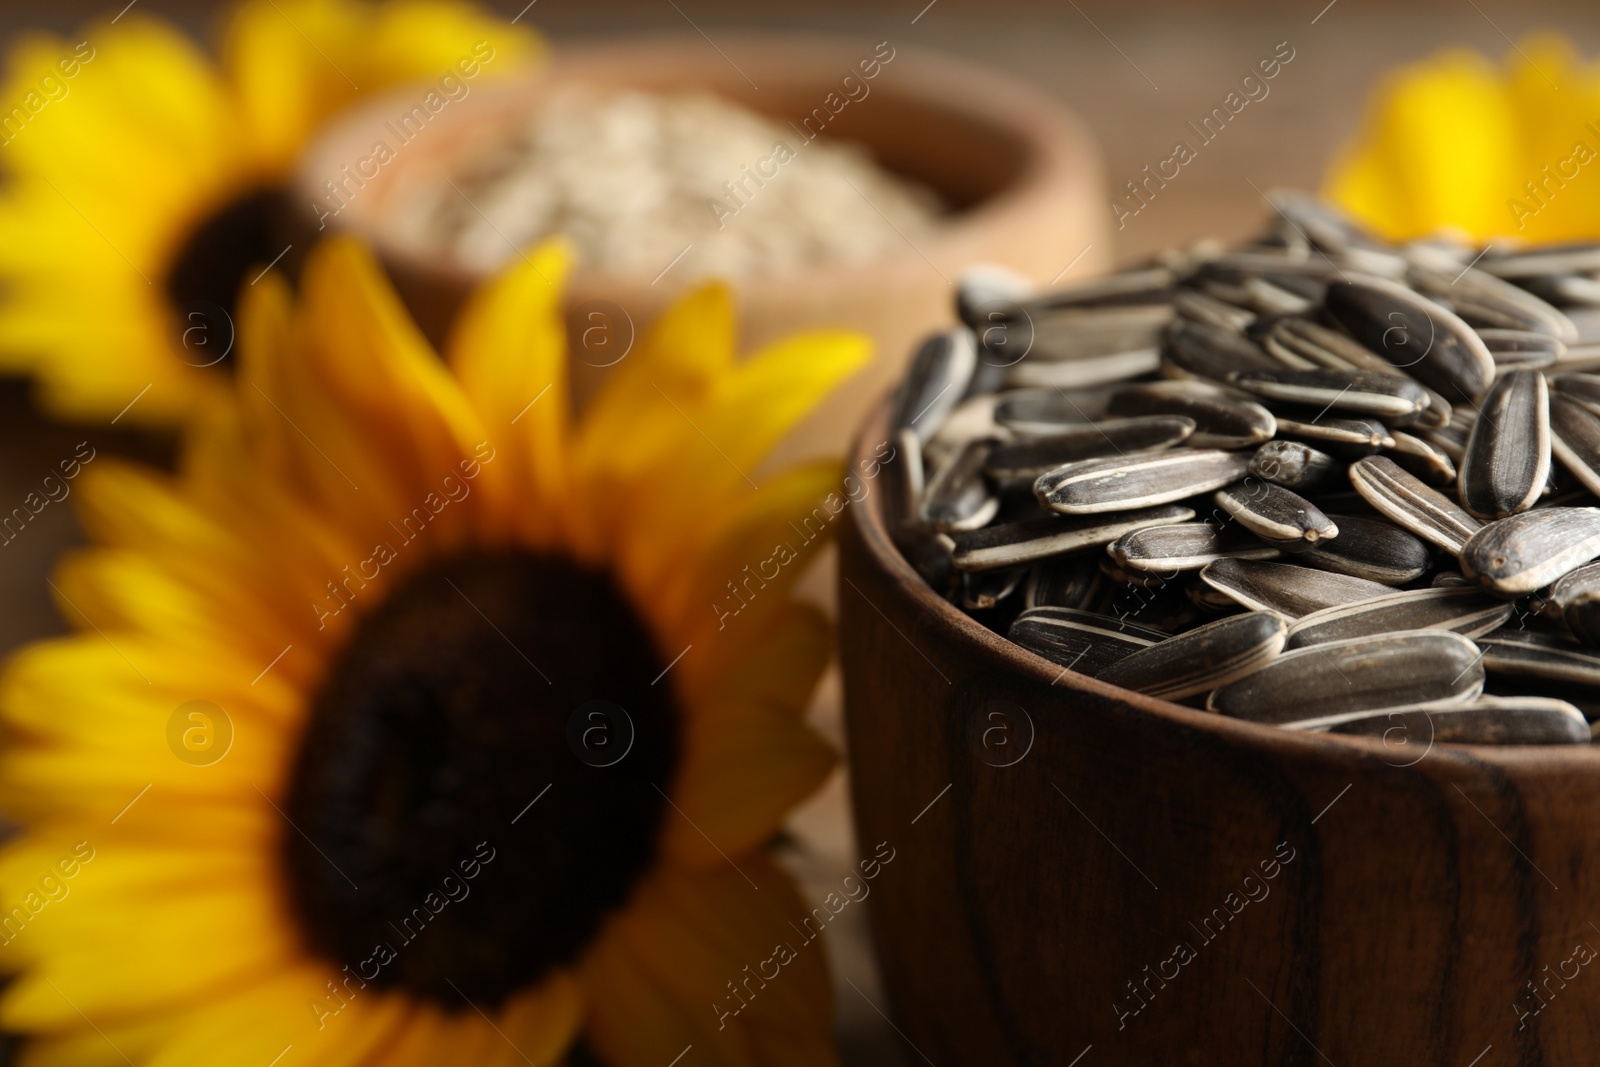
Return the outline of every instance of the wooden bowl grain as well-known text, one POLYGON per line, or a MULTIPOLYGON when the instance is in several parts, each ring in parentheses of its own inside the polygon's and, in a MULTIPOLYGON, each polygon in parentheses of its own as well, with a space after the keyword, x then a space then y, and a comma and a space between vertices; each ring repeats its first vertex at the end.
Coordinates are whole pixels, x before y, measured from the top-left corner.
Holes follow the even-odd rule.
MULTIPOLYGON (((864 417, 871 400, 900 374, 906 355, 925 332, 950 321, 951 283, 965 265, 985 261, 1008 265, 1040 283, 1048 282, 1082 253, 1071 277, 1089 276, 1111 260, 1099 151, 1083 123, 1061 104, 997 72, 933 52, 894 43, 895 56, 870 83, 870 94, 841 111, 822 136, 864 143, 887 168, 927 183, 957 208, 933 233, 868 264, 820 267, 740 283, 741 335, 746 352, 797 329, 849 326, 873 336, 879 354, 872 366, 805 425, 774 462, 815 454, 835 455, 864 417)), ((328 226, 356 233, 376 247, 425 332, 440 340, 467 292, 482 280, 482 273, 443 255, 407 246, 395 238, 396 180, 409 169, 432 167, 465 149, 484 127, 527 114, 551 93, 572 84, 664 91, 708 90, 788 124, 809 115, 874 48, 870 42, 790 35, 718 35, 726 61, 700 35, 687 35, 561 47, 538 78, 477 83, 363 184, 328 226)), ((667 270, 660 280, 580 268, 571 281, 567 300, 575 389, 580 404, 604 376, 611 351, 585 352, 585 336, 608 343, 646 328, 682 288, 682 275, 667 270)), ((403 87, 332 123, 308 150, 293 182, 302 205, 325 199, 327 180, 345 180, 341 168, 370 154, 375 139, 394 140, 386 125, 413 103, 421 88, 403 87)))
MULTIPOLYGON (((1600 752, 1587 747, 1496 748, 1306 735, 1245 723, 1134 694, 1064 670, 996 636, 932 593, 890 542, 880 487, 849 508, 841 534, 840 635, 856 828, 863 855, 885 841, 896 855, 875 883, 868 907, 896 1022, 924 1059, 937 1064, 1043 1065, 1088 1064, 1425 1064, 1465 1067, 1492 1045, 1487 1064, 1590 1064, 1600 1043, 1600 752)), ((881 406, 857 439, 858 464, 889 439, 881 406)))

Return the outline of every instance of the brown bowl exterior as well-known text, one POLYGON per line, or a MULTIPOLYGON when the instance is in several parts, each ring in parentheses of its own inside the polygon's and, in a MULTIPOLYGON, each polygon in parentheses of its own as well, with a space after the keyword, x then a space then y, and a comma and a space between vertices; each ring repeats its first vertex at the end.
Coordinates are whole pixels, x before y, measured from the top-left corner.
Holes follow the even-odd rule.
MULTIPOLYGON (((1470 1064, 1491 1045, 1489 1064, 1590 1064, 1600 1043, 1600 848, 1600 752, 1587 748, 1492 748, 1311 736, 1240 722, 1134 694, 1064 670, 996 636, 933 594, 890 543, 878 490, 850 508, 841 534, 840 631, 856 828, 864 856, 884 841, 895 851, 868 904, 894 1016, 921 1059, 943 1064, 1150 1064, 1470 1064)), ((856 442, 859 463, 889 439, 881 407, 856 442)))
MULTIPOLYGON (((741 338, 746 351, 801 329, 840 327, 861 330, 876 340, 877 357, 848 390, 841 390, 796 432, 774 462, 837 453, 876 397, 902 371, 907 354, 924 333, 951 321, 952 283, 964 266, 983 261, 1006 264, 1043 285, 1080 256, 1068 279, 1090 276, 1111 261, 1099 150, 1083 121, 1057 101, 992 70, 934 52, 890 41, 894 56, 869 83, 869 94, 844 108, 826 127, 824 136, 863 143, 890 169, 930 184, 958 208, 931 233, 869 263, 811 268, 780 276, 751 278, 740 284, 741 338)), ((801 123, 875 50, 872 42, 800 35, 725 34, 716 41, 727 62, 700 35, 690 34, 559 47, 549 68, 535 78, 479 83, 362 185, 326 226, 356 233, 377 247, 406 302, 428 335, 439 341, 465 296, 483 276, 445 256, 420 254, 394 237, 396 176, 466 150, 478 126, 529 113, 546 95, 571 84, 659 91, 708 90, 785 123, 801 123)), ((658 281, 579 268, 568 286, 567 307, 574 390, 580 402, 597 387, 623 339, 645 329, 683 288, 682 274, 664 270, 658 281)), ((413 102, 420 89, 406 86, 355 110, 329 127, 308 150, 293 182, 299 204, 326 203, 325 182, 342 180, 342 168, 369 154, 375 140, 394 140, 386 124, 413 102)))

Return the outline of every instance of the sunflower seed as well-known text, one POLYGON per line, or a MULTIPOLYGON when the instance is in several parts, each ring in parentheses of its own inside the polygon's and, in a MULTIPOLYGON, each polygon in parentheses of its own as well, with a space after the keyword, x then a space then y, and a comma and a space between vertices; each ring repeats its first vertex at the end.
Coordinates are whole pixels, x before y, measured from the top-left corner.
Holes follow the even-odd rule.
POLYGON ((1277 362, 1257 345, 1240 335, 1197 322, 1179 320, 1169 332, 1167 342, 1162 351, 1165 369, 1176 370, 1179 377, 1194 377, 1224 383, 1230 374, 1241 369, 1273 370, 1278 366, 1277 362))
POLYGON ((1200 522, 1145 528, 1125 535, 1107 547, 1111 557, 1124 570, 1162 573, 1169 577, 1178 572, 1199 569, 1220 558, 1271 559, 1279 555, 1278 549, 1263 542, 1241 527, 1232 524, 1219 528, 1209 523, 1200 522))
POLYGON ((1070 388, 1099 385, 1141 376, 1155 371, 1161 364, 1160 350, 1154 346, 1098 356, 1064 361, 1054 361, 1025 359, 1005 369, 1005 381, 1009 386, 1070 388))
POLYGON ((1288 489, 1299 491, 1308 490, 1328 482, 1344 468, 1331 457, 1305 444, 1286 440, 1273 440, 1263 445, 1251 456, 1249 470, 1251 474, 1288 489))
POLYGON ((1184 289, 1177 292, 1174 298, 1174 308, 1178 315, 1193 321, 1224 331, 1241 332, 1257 318, 1253 312, 1198 291, 1184 289))
POLYGON ((983 476, 984 466, 993 447, 991 441, 975 441, 963 448, 954 459, 937 472, 927 485, 918 517, 920 521, 938 531, 951 532, 977 529, 987 524, 997 513, 1000 501, 991 491, 983 476))
POLYGON ((1167 302, 1060 309, 1036 313, 1033 317, 1032 344, 1028 351, 1029 358, 1053 361, 1072 360, 1111 355, 1119 352, 1158 347, 1164 328, 1176 318, 1173 308, 1167 302))
POLYGON ((1339 537, 1296 555, 1296 561, 1324 570, 1393 586, 1412 581, 1426 573, 1432 562, 1430 550, 1421 541, 1386 521, 1365 516, 1329 514, 1341 531, 1339 537))
POLYGON ((1572 372, 1554 375, 1550 380, 1550 385, 1554 394, 1559 395, 1579 405, 1594 414, 1600 415, 1600 375, 1572 372))
POLYGON ((1277 414, 1278 437, 1308 442, 1338 457, 1352 459, 1377 453, 1381 449, 1394 447, 1394 440, 1382 423, 1369 419, 1329 418, 1302 421, 1277 414))
POLYGON ((926 443, 963 396, 977 366, 977 347, 972 333, 963 327, 935 335, 926 340, 918 351, 902 384, 891 420, 892 429, 913 428, 921 442, 926 443))
POLYGON ((1484 669, 1476 644, 1449 631, 1425 630, 1338 641, 1287 652, 1255 673, 1213 692, 1207 708, 1234 717, 1303 729, 1320 729, 1362 717, 1371 711, 1419 705, 1446 706, 1471 702, 1483 691, 1484 669))
POLYGON ((1109 414, 1125 416, 1182 416, 1193 420, 1197 427, 1189 442, 1191 447, 1224 449, 1244 447, 1270 440, 1276 432, 1276 421, 1271 413, 1257 403, 1231 398, 1225 393, 1191 381, 1163 381, 1128 386, 1118 390, 1111 397, 1108 408, 1109 414))
POLYGON ((1048 388, 1015 390, 1002 394, 995 404, 994 419, 998 424, 1020 436, 1043 436, 1058 433, 1068 428, 1093 422, 1104 417, 1111 392, 1107 390, 1064 390, 1048 388))
POLYGON ((1248 457, 1227 451, 1187 449, 1150 455, 1087 460, 1069 464, 1038 478, 1033 489, 1039 500, 1052 509, 1072 516, 1126 510, 1171 502, 1212 490, 1238 479, 1248 469, 1248 457))
POLYGON ((1475 327, 1517 329, 1547 334, 1563 341, 1576 341, 1579 333, 1571 320, 1557 308, 1528 290, 1472 266, 1458 271, 1455 263, 1440 265, 1442 269, 1433 269, 1425 265, 1413 270, 1409 278, 1419 290, 1436 299, 1448 299, 1462 319, 1475 327))
POLYGON ((1474 401, 1488 387, 1494 376, 1493 358, 1474 330, 1455 313, 1393 281, 1374 278, 1361 281, 1335 282, 1328 288, 1326 310, 1364 345, 1421 382, 1443 394, 1451 403, 1474 401))
POLYGON ((1031 314, 1058 308, 1119 304, 1168 302, 1175 277, 1170 269, 1158 266, 1132 270, 1061 288, 1041 291, 1019 305, 1019 311, 1024 310, 1031 314))
POLYGON ((1049 436, 1031 437, 996 446, 988 454, 986 469, 990 477, 1003 487, 1031 484, 1042 475, 1073 462, 1116 455, 1126 456, 1165 450, 1188 439, 1196 428, 1193 419, 1173 416, 1151 416, 1111 420, 1074 427, 1049 436))
POLYGON ((1566 344, 1554 337, 1529 331, 1502 329, 1480 329, 1478 333, 1493 357, 1498 371, 1510 367, 1537 369, 1551 366, 1566 353, 1566 344))
POLYGON ((1272 661, 1284 647, 1287 622, 1276 613, 1256 611, 1224 618, 1142 649, 1101 671, 1097 676, 1104 682, 1155 696, 1176 700, 1203 693, 1250 675, 1272 661))
POLYGON ((1327 732, 1350 736, 1382 737, 1388 745, 1416 743, 1421 749, 1434 742, 1473 744, 1543 744, 1590 743, 1590 728, 1581 711, 1564 700, 1533 696, 1499 697, 1483 695, 1470 704, 1444 708, 1434 707, 1397 708, 1342 722, 1328 728, 1327 732))
POLYGON ((887 498, 889 505, 886 510, 893 526, 915 522, 925 485, 925 474, 920 441, 913 429, 905 428, 894 433, 894 451, 884 465, 889 472, 887 498))
POLYGON ((1543 375, 1535 371, 1513 369, 1498 380, 1484 398, 1479 417, 1468 440, 1458 482, 1459 494, 1467 510, 1482 519, 1503 518, 1529 509, 1543 491, 1549 475, 1550 439, 1548 391, 1543 375))
POLYGON ((1568 629, 1578 641, 1590 648, 1600 647, 1600 593, 1587 593, 1570 600, 1562 606, 1562 617, 1568 629))
POLYGON ((1378 375, 1370 372, 1318 368, 1306 370, 1242 371, 1232 375, 1233 384, 1252 393, 1276 401, 1402 419, 1416 414, 1427 406, 1429 398, 1418 384, 1398 375, 1378 375))
POLYGON ((1008 639, 1059 665, 1092 677, 1131 655, 1165 640, 1169 635, 1162 631, 1092 613, 1057 607, 1039 607, 1026 610, 1018 616, 1007 632, 1008 639))
POLYGON ((1517 284, 1544 300, 1563 309, 1570 319, 1574 318, 1573 308, 1591 309, 1600 305, 1600 281, 1591 275, 1565 274, 1561 275, 1547 275, 1518 279, 1517 284))
POLYGON ((1200 579, 1251 610, 1276 612, 1292 620, 1325 608, 1370 599, 1392 592, 1389 587, 1357 577, 1311 569, 1288 564, 1229 558, 1208 563, 1200 572, 1200 579))
POLYGON ((1302 617, 1289 630, 1288 646, 1292 648, 1400 631, 1437 629, 1453 631, 1472 639, 1502 626, 1513 612, 1509 602, 1492 600, 1473 588, 1430 588, 1393 592, 1369 600, 1325 609, 1302 617))
POLYGON ((1600 419, 1590 410, 1559 393, 1549 397, 1550 442, 1552 450, 1563 466, 1591 493, 1600 495, 1600 419))
POLYGON ((1035 291, 1035 285, 1031 280, 1010 268, 993 264, 976 264, 963 271, 958 280, 956 301, 957 315, 970 327, 981 334, 982 330, 993 322, 1009 316, 1009 311, 1035 291))
POLYGON ((1338 537, 1338 527, 1316 506, 1288 489, 1270 482, 1247 479, 1217 491, 1213 496, 1216 503, 1249 531, 1288 552, 1338 537))
POLYGON ((1385 457, 1373 456, 1359 460, 1349 468, 1349 477, 1356 490, 1379 512, 1413 534, 1458 556, 1466 542, 1482 528, 1482 524, 1439 492, 1430 488, 1385 457))
POLYGON ((1558 636, 1526 630, 1504 629, 1478 639, 1485 668, 1491 675, 1566 684, 1590 690, 1600 689, 1600 656, 1558 636))
POLYGON ((1501 278, 1516 279, 1566 273, 1586 273, 1600 271, 1600 244, 1587 242, 1558 244, 1527 251, 1485 254, 1478 262, 1478 268, 1501 278))
POLYGON ((1047 517, 954 534, 954 566, 961 571, 978 571, 1030 563, 1059 554, 1108 544, 1127 533, 1145 526, 1179 523, 1191 520, 1195 513, 1189 508, 1168 505, 1124 512, 1109 516, 1047 517))
POLYGON ((1568 605, 1586 596, 1600 596, 1600 563, 1590 563, 1572 570, 1553 584, 1550 591, 1550 598, 1564 612, 1568 605))
POLYGON ((1015 592, 1020 586, 1027 572, 1023 567, 1017 569, 962 573, 962 607, 969 611, 986 610, 991 609, 1015 592))
POLYGON ((1061 607, 1085 610, 1099 598, 1105 586, 1098 559, 1083 555, 1057 558, 1035 564, 1030 572, 1024 595, 1024 608, 1048 607, 1061 607))
POLYGON ((1012 438, 1012 432, 995 421, 994 414, 998 401, 993 393, 971 396, 956 406, 930 438, 924 451, 935 452, 941 449, 955 451, 971 442, 984 439, 1003 441, 1012 438))
POLYGON ((1443 487, 1455 484, 1458 478, 1457 467, 1449 453, 1424 439, 1398 430, 1392 432, 1394 444, 1388 456, 1398 465, 1429 485, 1443 487))
POLYGON ((1517 596, 1533 592, 1600 555, 1600 507, 1547 507, 1502 519, 1484 526, 1465 543, 1460 553, 1462 572, 1500 596, 1517 596))

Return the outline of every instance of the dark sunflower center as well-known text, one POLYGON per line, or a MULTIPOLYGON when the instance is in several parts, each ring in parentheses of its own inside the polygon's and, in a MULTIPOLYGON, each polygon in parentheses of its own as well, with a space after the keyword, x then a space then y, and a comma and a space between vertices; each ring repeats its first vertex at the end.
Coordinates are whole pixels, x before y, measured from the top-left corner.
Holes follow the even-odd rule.
POLYGON ((234 337, 235 304, 240 288, 289 245, 289 205, 283 190, 265 187, 244 193, 210 215, 188 236, 168 270, 165 287, 174 312, 174 345, 179 358, 192 365, 232 370, 231 348, 234 337))
POLYGON ((372 986, 408 989, 454 1009, 466 1009, 465 997, 486 1010, 577 955, 651 862, 678 745, 678 716, 648 631, 609 578, 558 557, 512 553, 458 559, 413 576, 362 622, 316 698, 292 775, 285 812, 294 827, 284 843, 293 906, 314 949, 344 970, 351 991, 372 986))

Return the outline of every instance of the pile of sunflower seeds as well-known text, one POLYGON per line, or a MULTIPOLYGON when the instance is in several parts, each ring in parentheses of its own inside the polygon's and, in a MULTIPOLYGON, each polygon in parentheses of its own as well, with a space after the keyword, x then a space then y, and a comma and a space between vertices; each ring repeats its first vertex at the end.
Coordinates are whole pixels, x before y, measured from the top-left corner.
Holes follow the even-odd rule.
POLYGON ((1272 230, 1238 250, 1207 243, 1084 285, 1041 291, 999 268, 974 268, 958 285, 959 326, 922 344, 894 401, 891 524, 897 547, 937 592, 1013 642, 1075 673, 1230 716, 1293 729, 1445 741, 1518 744, 1588 742, 1600 709, 1600 437, 1600 244, 1503 249, 1432 240, 1387 247, 1314 198, 1277 192, 1272 230))

